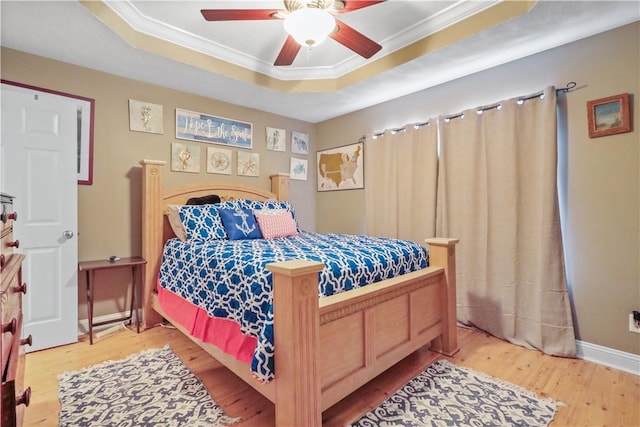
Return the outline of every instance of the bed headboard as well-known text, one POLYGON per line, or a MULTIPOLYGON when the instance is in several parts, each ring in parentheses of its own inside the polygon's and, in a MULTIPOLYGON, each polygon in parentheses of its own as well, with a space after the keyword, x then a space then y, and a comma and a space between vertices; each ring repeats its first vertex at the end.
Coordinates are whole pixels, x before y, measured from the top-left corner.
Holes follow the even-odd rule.
POLYGON ((142 166, 142 256, 147 262, 146 268, 142 278, 143 288, 143 328, 150 327, 162 320, 151 308, 151 295, 155 287, 163 249, 165 241, 175 236, 166 215, 168 205, 185 205, 188 199, 213 194, 217 194, 223 201, 237 199, 266 200, 270 199, 287 200, 289 178, 288 174, 277 174, 271 175, 271 191, 260 189, 255 187, 223 182, 210 181, 172 188, 164 188, 163 183, 165 161, 151 160, 143 160, 139 162, 142 166))

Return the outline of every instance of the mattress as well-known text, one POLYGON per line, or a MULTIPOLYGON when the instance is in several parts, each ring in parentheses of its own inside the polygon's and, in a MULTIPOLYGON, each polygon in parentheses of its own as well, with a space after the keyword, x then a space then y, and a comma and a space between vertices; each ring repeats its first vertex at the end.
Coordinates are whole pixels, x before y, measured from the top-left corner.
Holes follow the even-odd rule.
POLYGON ((320 297, 336 294, 427 267, 428 257, 427 249, 416 243, 394 239, 355 235, 310 233, 301 231, 297 236, 275 239, 185 241, 170 239, 165 244, 159 276, 159 286, 162 290, 180 297, 212 318, 233 324, 243 336, 256 339, 251 362, 251 371, 258 380, 268 382, 274 378, 273 347, 273 322, 272 275, 266 268, 267 264, 295 259, 302 259, 324 263, 325 267, 319 274, 319 286, 318 293, 320 297))

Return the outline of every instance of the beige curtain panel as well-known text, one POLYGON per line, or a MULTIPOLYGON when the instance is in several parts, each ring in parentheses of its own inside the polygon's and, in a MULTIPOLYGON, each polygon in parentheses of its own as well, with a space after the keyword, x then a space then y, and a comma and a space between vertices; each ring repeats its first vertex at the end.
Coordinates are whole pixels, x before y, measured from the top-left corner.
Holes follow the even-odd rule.
POLYGON ((458 320, 522 346, 539 349, 551 355, 575 356, 576 348, 564 263, 557 188, 556 97, 553 86, 544 90, 544 96, 530 99, 519 105, 517 98, 500 102, 501 108, 490 109, 478 114, 476 109, 465 111, 463 117, 440 122, 440 155, 438 181, 436 235, 460 238, 457 252, 458 320))
POLYGON ((437 130, 436 121, 432 119, 431 124, 418 127, 409 124, 405 129, 394 134, 388 131, 374 139, 369 136, 365 143, 365 170, 367 182, 365 188, 367 234, 371 235, 404 239, 424 244, 424 239, 435 236, 435 216, 437 173, 438 162, 437 153, 437 130))

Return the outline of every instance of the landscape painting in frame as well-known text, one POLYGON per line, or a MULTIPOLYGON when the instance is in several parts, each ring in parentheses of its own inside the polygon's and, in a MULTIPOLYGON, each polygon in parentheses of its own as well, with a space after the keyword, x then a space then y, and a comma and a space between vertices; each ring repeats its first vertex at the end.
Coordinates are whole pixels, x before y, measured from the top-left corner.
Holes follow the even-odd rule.
POLYGON ((231 147, 250 149, 252 148, 252 124, 231 119, 207 115, 202 113, 179 109, 176 109, 176 139, 180 139, 225 145, 231 147))
POLYGON ((207 173, 223 174, 228 175, 232 175, 232 150, 222 148, 212 147, 207 147, 207 173))
POLYGON ((171 170, 174 171, 194 173, 199 173, 200 169, 200 146, 196 144, 177 143, 173 142, 171 146, 171 170))
POLYGON ((277 128, 266 127, 266 146, 267 150, 284 152, 286 149, 286 130, 277 128))
POLYGON ((259 164, 259 154, 251 152, 238 151, 237 170, 237 175, 242 176, 248 176, 255 177, 259 176, 260 169, 259 164))
POLYGON ((309 139, 309 135, 305 133, 294 131, 292 131, 291 152, 297 154, 308 154, 309 139))
POLYGON ((343 190, 360 189, 364 188, 364 167, 363 156, 364 144, 361 142, 358 143, 320 151, 317 152, 317 191, 328 191, 343 190))
POLYGON ((629 106, 629 93, 624 93, 587 102, 588 115, 589 137, 592 138, 628 132, 632 131, 631 122, 631 118, 629 106))
POLYGON ((307 181, 307 174, 308 162, 306 159, 290 158, 290 180, 298 180, 307 181))

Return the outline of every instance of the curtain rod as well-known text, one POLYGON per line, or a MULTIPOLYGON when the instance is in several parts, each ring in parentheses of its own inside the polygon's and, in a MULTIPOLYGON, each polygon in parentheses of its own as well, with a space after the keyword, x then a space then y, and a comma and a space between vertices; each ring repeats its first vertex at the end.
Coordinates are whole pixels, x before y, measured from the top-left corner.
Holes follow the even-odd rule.
MULTIPOLYGON (((566 93, 570 92, 577 86, 576 82, 572 82, 567 83, 566 87, 555 89, 556 94, 561 93, 566 93)), ((541 96, 545 92, 541 91, 534 94, 517 98, 517 103, 521 104, 528 100, 534 99, 541 96)), ((486 111, 493 109, 501 109, 501 103, 497 103, 488 106, 482 107, 477 108, 477 113, 481 114, 486 111)), ((458 113, 453 115, 445 116, 445 121, 448 121, 452 119, 463 117, 465 113, 458 113)))
MULTIPOLYGON (((577 82, 571 81, 564 87, 555 89, 556 94, 570 92, 576 88, 577 82)), ((496 103, 486 106, 477 108, 477 113, 481 114, 486 111, 494 109, 501 109, 501 103, 496 103)), ((518 103, 522 103, 528 100, 537 98, 543 94, 542 91, 534 94, 517 98, 518 103)), ((448 121, 454 119, 463 117, 465 113, 461 113, 445 116, 443 120, 448 121)), ((402 127, 389 129, 393 135, 394 134, 403 131, 405 131, 408 125, 402 127)), ((429 121, 412 124, 416 129, 423 126, 429 125, 429 121)), ((387 130, 382 131, 373 132, 371 137, 376 138, 383 135, 387 130)))
MULTIPOLYGON (((397 128, 393 128, 382 131, 374 132, 372 132, 372 136, 374 139, 380 136, 384 135, 384 133, 388 130, 393 134, 400 132, 406 131, 408 125, 405 125, 405 126, 397 128)), ((428 121, 424 122, 420 122, 409 125, 417 129, 424 126, 427 126, 431 123, 428 121)))
MULTIPOLYGON (((576 86, 576 82, 569 82, 566 87, 563 88, 559 88, 555 90, 556 94, 563 93, 567 93, 573 90, 576 86)), ((538 93, 524 97, 518 98, 519 103, 521 101, 523 102, 540 96, 543 92, 538 92, 538 93)))
POLYGON ((567 82, 567 86, 563 88, 560 88, 556 89, 556 93, 561 92, 565 93, 570 92, 575 88, 576 88, 577 84, 577 83, 572 81, 568 83, 567 82))

